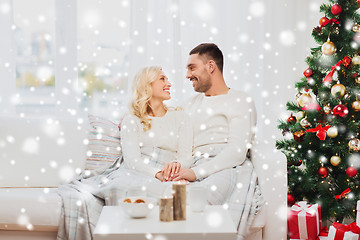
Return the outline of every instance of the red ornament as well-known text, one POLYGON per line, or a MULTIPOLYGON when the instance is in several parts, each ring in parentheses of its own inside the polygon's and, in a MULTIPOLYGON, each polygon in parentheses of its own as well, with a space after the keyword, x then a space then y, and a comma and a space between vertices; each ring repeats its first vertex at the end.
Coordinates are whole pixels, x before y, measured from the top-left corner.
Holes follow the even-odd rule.
POLYGON ((297 120, 296 117, 291 114, 291 115, 287 120, 288 123, 291 124, 295 124, 297 120))
POLYGON ((360 9, 360 0, 357 0, 358 6, 360 9))
POLYGON ((320 26, 324 27, 329 21, 330 20, 326 17, 322 17, 319 21, 320 26))
POLYGON ((289 207, 290 207, 295 204, 296 201, 294 196, 292 194, 288 194, 287 197, 287 203, 289 207))
POLYGON ((346 117, 349 112, 347 107, 346 106, 342 104, 340 104, 336 105, 333 109, 333 114, 338 117, 346 117))
POLYGON ((319 171, 318 169, 318 175, 319 173, 320 177, 324 178, 327 177, 328 173, 328 172, 327 168, 323 167, 320 167, 319 171))
POLYGON ((316 111, 320 111, 322 110, 320 106, 318 105, 320 104, 314 103, 309 103, 305 105, 302 109, 303 110, 316 111))
POLYGON ((331 7, 331 11, 333 15, 339 15, 341 13, 342 9, 340 5, 339 4, 335 4, 331 7))
POLYGON ((311 68, 307 68, 303 73, 305 77, 309 78, 309 77, 313 75, 313 70, 311 68))
POLYGON ((349 67, 352 61, 352 59, 350 57, 346 56, 345 56, 342 61, 342 63, 346 68, 349 67))
POLYGON ((357 169, 353 167, 348 167, 346 170, 346 174, 350 177, 355 177, 357 174, 357 169))

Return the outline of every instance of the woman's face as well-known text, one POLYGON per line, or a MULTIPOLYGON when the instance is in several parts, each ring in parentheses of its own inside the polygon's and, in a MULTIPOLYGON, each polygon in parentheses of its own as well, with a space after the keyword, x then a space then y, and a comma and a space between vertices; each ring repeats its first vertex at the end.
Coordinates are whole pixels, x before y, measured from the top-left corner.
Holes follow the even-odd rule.
POLYGON ((166 76, 162 71, 159 76, 156 80, 151 83, 152 93, 152 97, 153 99, 157 98, 162 101, 167 100, 168 100, 171 98, 170 94, 170 90, 171 84, 166 76))

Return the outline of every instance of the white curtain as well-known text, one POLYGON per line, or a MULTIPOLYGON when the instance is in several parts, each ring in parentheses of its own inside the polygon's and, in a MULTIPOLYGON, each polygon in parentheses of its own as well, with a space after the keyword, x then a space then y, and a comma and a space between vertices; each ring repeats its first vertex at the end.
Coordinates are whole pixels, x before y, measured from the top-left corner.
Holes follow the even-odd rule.
POLYGON ((0 90, 0 115, 15 115, 15 109, 11 106, 13 106, 15 100, 14 96, 15 90, 15 47, 14 40, 11 27, 12 25, 12 5, 10 0, 0 0, 1 11, 0 12, 0 77, 0 81, 1 85, 0 90))

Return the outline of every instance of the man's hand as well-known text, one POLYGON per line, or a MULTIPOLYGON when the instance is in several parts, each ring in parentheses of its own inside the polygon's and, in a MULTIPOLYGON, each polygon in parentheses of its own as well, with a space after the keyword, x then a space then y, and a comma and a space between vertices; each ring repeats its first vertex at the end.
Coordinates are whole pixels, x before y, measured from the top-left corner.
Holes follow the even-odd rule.
POLYGON ((193 170, 191 169, 185 168, 181 168, 178 173, 174 175, 173 181, 186 180, 191 182, 196 180, 196 176, 193 170))
POLYGON ((163 179, 166 181, 171 181, 174 177, 174 175, 178 173, 181 168, 181 164, 177 162, 172 162, 170 163, 166 163, 162 171, 163 173, 163 179))

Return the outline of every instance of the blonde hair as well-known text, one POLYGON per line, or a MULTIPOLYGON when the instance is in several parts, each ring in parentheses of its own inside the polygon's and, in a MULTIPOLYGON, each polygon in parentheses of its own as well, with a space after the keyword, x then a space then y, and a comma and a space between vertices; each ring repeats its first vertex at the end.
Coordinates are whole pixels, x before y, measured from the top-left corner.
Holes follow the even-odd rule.
MULTIPOLYGON (((132 87, 132 96, 130 104, 130 111, 136 116, 140 119, 140 122, 143 126, 144 131, 150 130, 151 126, 151 120, 149 116, 152 112, 152 110, 149 102, 152 97, 152 92, 151 83, 156 80, 162 72, 162 68, 157 66, 151 66, 142 69, 138 71, 133 80, 132 87)), ((167 109, 165 105, 163 106, 167 109)))

